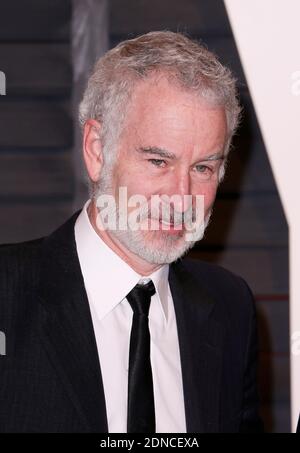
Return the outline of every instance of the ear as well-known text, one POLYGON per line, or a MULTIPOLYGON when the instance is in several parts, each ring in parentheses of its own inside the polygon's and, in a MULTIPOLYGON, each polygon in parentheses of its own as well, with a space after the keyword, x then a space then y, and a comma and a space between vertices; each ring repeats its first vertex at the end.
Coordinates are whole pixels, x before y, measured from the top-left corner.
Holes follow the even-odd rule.
POLYGON ((103 153, 101 139, 100 140, 101 123, 92 119, 88 119, 84 126, 83 137, 83 156, 88 174, 90 178, 93 182, 97 182, 99 179, 103 165, 103 153))

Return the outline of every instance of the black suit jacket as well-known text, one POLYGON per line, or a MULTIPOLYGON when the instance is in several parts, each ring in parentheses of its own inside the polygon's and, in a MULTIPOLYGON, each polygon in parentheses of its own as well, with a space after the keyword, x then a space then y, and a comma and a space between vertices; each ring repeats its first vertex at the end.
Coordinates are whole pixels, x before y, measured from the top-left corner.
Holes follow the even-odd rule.
MULTIPOLYGON (((0 356, 0 432, 108 432, 105 401, 101 372, 89 306, 75 244, 74 225, 79 211, 63 225, 48 237, 28 242, 0 247, 0 330, 6 334, 6 356, 0 356)), ((191 433, 216 432, 255 432, 261 430, 256 385, 256 324, 253 300, 250 290, 243 280, 220 267, 197 261, 182 260, 170 266, 169 281, 176 313, 181 360, 187 430, 191 433)))

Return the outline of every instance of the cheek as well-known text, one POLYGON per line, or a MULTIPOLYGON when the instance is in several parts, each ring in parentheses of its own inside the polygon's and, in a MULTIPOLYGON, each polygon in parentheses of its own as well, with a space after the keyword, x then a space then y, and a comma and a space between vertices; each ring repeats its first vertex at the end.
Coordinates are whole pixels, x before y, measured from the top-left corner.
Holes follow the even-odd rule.
POLYGON ((123 182, 126 183, 122 185, 127 188, 128 197, 137 195, 141 195, 148 199, 152 194, 153 187, 149 186, 148 185, 144 180, 140 180, 136 178, 132 179, 128 179, 128 180, 123 182))
POLYGON ((153 189, 151 186, 149 179, 143 172, 143 168, 135 162, 133 162, 129 159, 124 159, 124 164, 119 165, 116 172, 116 182, 118 187, 122 186, 128 188, 128 194, 133 195, 145 195, 153 189))
POLYGON ((134 172, 129 170, 124 170, 124 172, 119 179, 119 183, 123 186, 127 187, 128 196, 137 195, 144 195, 147 199, 155 192, 155 188, 153 182, 150 178, 140 172, 134 172))
POLYGON ((128 214, 136 210, 140 205, 136 198, 132 198, 137 196, 141 196, 148 200, 151 196, 153 188, 145 178, 138 177, 137 175, 133 175, 127 171, 122 172, 124 173, 119 173, 116 182, 116 196, 119 197, 119 188, 126 188, 127 198, 122 201, 127 204, 127 210, 128 214), (129 202, 134 204, 128 207, 128 205, 129 202))
POLYGON ((204 196, 204 204, 205 214, 207 214, 211 209, 214 203, 216 196, 218 186, 217 184, 213 184, 213 185, 202 186, 202 190, 197 191, 198 196, 199 195, 204 196))
POLYGON ((131 172, 125 169, 119 169, 119 170, 116 174, 116 178, 115 180, 117 189, 121 187, 125 187, 127 190, 129 196, 137 194, 142 194, 141 190, 142 188, 142 183, 141 185, 138 177, 132 177, 131 172))

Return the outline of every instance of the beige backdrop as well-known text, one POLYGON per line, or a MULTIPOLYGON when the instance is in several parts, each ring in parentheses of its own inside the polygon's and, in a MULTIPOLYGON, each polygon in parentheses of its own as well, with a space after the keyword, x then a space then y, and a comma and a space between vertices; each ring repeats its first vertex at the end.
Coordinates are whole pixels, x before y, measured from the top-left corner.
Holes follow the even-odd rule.
POLYGON ((300 0, 224 0, 227 9, 260 125, 282 201, 289 226, 290 238, 290 315, 292 422, 295 430, 300 410, 300 358, 299 349, 294 342, 300 331, 300 214, 298 197, 300 190, 300 51, 300 0))

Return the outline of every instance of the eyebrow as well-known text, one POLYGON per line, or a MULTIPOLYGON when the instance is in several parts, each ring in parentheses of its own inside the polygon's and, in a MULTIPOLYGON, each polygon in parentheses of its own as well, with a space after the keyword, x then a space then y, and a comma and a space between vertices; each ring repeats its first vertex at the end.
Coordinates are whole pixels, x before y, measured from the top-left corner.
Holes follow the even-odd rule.
POLYGON ((223 150, 222 152, 216 153, 209 156, 206 156, 200 159, 201 162, 208 161, 212 161, 225 160, 225 155, 224 157, 223 150))
POLYGON ((148 154, 155 155, 159 156, 163 158, 174 159, 176 159, 176 155, 173 153, 161 148, 157 147, 139 147, 141 148, 137 148, 137 151, 142 154, 148 154))
MULTIPOLYGON (((176 159, 177 156, 173 153, 166 150, 162 148, 156 147, 139 147, 141 148, 137 148, 137 152, 141 154, 149 154, 158 156, 162 158, 172 159, 176 159)), ((223 151, 207 156, 205 156, 199 160, 199 162, 212 161, 225 160, 225 155, 224 157, 223 151)))

